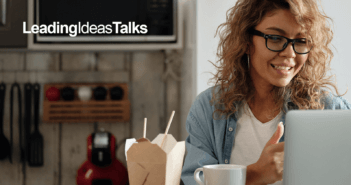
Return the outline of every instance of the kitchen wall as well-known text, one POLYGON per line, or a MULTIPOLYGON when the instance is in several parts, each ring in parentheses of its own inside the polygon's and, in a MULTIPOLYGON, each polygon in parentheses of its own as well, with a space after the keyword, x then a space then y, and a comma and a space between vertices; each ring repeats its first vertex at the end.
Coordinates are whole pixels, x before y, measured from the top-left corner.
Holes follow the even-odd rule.
MULTIPOLYGON (((9 114, 10 92, 11 84, 16 81, 20 83, 23 97, 23 84, 27 82, 39 82, 40 84, 51 83, 69 82, 73 83, 114 82, 127 83, 129 87, 129 94, 131 105, 131 120, 126 123, 40 123, 39 128, 44 138, 44 167, 33 167, 25 166, 24 173, 20 160, 17 99, 15 98, 14 130, 13 155, 13 165, 7 160, 0 161, 0 185, 8 185, 25 184, 46 185, 75 184, 76 172, 81 164, 87 159, 86 137, 93 132, 102 128, 114 134, 120 147, 117 153, 118 159, 125 163, 123 139, 133 137, 138 138, 142 137, 144 116, 148 118, 147 137, 151 140, 159 133, 164 132, 172 110, 176 111, 169 133, 179 140, 180 134, 180 111, 180 82, 165 74, 166 69, 172 70, 176 75, 180 75, 181 60, 165 63, 166 54, 160 51, 141 52, 0 52, 0 65, 2 69, 0 77, 7 85, 5 103, 4 129, 6 137, 10 138, 9 114)), ((169 55, 176 55, 182 58, 182 54, 175 51, 169 55)), ((41 93, 41 106, 45 94, 42 89, 41 93)), ((41 107, 41 115, 43 111, 41 107)))
POLYGON ((218 26, 226 20, 226 12, 229 8, 234 6, 237 0, 222 0, 220 4, 212 0, 200 0, 202 1, 197 1, 196 22, 197 29, 202 31, 197 32, 196 37, 196 79, 197 77, 196 86, 196 95, 200 94, 201 92, 214 85, 214 84, 209 83, 210 79, 214 76, 210 73, 215 73, 216 69, 209 61, 215 63, 218 59, 216 56, 217 49, 219 41, 219 37, 217 35, 215 38, 216 31, 218 26))
MULTIPOLYGON (((86 139, 89 134, 102 128, 114 134, 121 148, 117 152, 117 158, 125 164, 123 138, 142 138, 144 117, 148 117, 147 136, 151 141, 159 133, 164 132, 172 110, 176 111, 169 133, 179 140, 181 133, 180 129, 185 122, 180 121, 181 117, 187 117, 181 114, 187 114, 188 110, 180 111, 180 101, 188 99, 187 94, 193 94, 190 89, 183 89, 179 88, 190 85, 184 79, 189 75, 187 71, 182 71, 182 60, 185 56, 182 51, 173 51, 167 54, 162 51, 153 51, 115 52, 0 52, 0 64, 1 68, 0 79, 4 81, 7 86, 5 100, 4 130, 6 137, 10 139, 10 107, 9 102, 11 84, 16 81, 20 83, 23 97, 23 84, 27 82, 39 82, 42 86, 46 83, 54 83, 66 82, 75 83, 114 82, 127 83, 129 87, 129 97, 131 104, 131 120, 125 123, 44 123, 40 121, 39 128, 44 138, 44 167, 36 167, 22 166, 20 159, 17 100, 15 97, 13 135, 13 161, 12 165, 7 159, 0 162, 0 185, 30 184, 41 185, 66 185, 75 184, 76 172, 81 164, 87 159, 86 139), (177 60, 172 60, 165 64, 165 57, 176 56, 177 60), (171 76, 167 71, 171 71, 183 80, 171 76)), ((192 100, 183 103, 182 107, 190 107, 192 100)), ((45 92, 41 91, 41 104, 42 104, 45 92)), ((41 105, 40 110, 42 116, 43 109, 41 105)))
MULTIPOLYGON (((124 150, 124 138, 141 138, 143 133, 143 118, 148 117, 147 136, 151 141, 159 133, 164 132, 172 110, 176 111, 169 133, 173 135, 178 141, 185 140, 188 134, 185 129, 185 123, 187 115, 196 94, 196 65, 195 61, 196 45, 196 0, 180 0, 183 11, 183 49, 167 53, 163 51, 124 51, 102 52, 70 52, 0 51, 0 80, 6 83, 6 87, 4 122, 5 137, 10 138, 10 104, 10 87, 16 80, 21 86, 23 101, 24 97, 23 87, 26 82, 38 82, 42 85, 49 83, 91 83, 102 82, 111 83, 116 82, 128 84, 129 92, 129 99, 131 103, 131 114, 130 121, 125 123, 120 122, 112 123, 43 123, 40 118, 39 129, 44 139, 44 167, 36 167, 22 166, 20 159, 17 98, 14 98, 13 145, 12 164, 6 159, 0 161, 0 185, 75 185, 76 173, 80 166, 87 158, 87 137, 93 132, 103 128, 115 135, 119 148, 117 152, 117 158, 126 165, 124 150), (175 60, 166 62, 166 56, 171 58, 175 56, 175 60)), ((45 92, 41 89, 40 112, 42 117, 43 110, 42 105, 45 92)))

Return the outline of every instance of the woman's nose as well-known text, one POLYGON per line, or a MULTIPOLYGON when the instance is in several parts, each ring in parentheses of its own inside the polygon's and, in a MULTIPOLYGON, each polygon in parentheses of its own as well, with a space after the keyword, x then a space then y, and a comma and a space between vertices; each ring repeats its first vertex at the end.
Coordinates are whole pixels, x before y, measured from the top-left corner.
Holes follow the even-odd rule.
POLYGON ((280 55, 288 58, 295 58, 296 56, 296 54, 293 48, 293 47, 292 43, 288 43, 288 44, 284 50, 280 52, 280 55))

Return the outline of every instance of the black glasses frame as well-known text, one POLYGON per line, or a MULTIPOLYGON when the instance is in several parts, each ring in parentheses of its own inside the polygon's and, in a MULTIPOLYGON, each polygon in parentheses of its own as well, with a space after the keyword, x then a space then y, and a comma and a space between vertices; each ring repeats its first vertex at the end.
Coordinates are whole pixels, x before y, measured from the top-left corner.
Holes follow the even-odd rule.
POLYGON ((310 49, 308 52, 301 53, 296 51, 295 49, 295 45, 294 45, 296 41, 298 41, 301 39, 290 39, 286 37, 279 35, 267 35, 259 31, 254 29, 250 29, 249 32, 250 34, 258 36, 264 37, 265 39, 266 48, 270 50, 270 51, 279 52, 284 50, 288 46, 291 41, 293 47, 293 51, 294 49, 295 53, 300 54, 306 54, 310 52, 313 47, 312 45, 310 49), (268 37, 270 37, 271 36, 276 36, 281 37, 287 39, 287 42, 286 42, 281 50, 274 50, 269 48, 267 44, 268 37))

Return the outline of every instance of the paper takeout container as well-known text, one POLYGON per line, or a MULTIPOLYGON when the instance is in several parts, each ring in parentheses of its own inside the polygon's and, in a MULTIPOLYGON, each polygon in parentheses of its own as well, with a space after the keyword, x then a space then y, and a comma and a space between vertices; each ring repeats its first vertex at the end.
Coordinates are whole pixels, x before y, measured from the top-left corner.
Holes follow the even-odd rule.
POLYGON ((159 134, 151 143, 148 139, 142 138, 137 140, 133 139, 127 139, 125 147, 126 156, 129 181, 130 185, 179 185, 183 162, 184 155, 185 151, 185 141, 177 142, 171 134, 167 134, 162 148, 160 147, 163 139, 164 134, 159 134))

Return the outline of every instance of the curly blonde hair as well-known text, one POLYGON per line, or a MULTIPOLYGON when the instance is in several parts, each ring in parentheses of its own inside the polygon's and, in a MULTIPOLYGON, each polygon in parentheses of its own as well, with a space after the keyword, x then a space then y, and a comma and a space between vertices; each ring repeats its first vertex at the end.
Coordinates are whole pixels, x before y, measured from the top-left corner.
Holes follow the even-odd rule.
POLYGON ((216 33, 220 35, 220 40, 217 52, 218 61, 218 65, 214 64, 217 70, 212 79, 215 81, 215 88, 213 88, 213 96, 211 101, 215 106, 214 118, 216 113, 224 114, 229 116, 234 113, 237 109, 235 102, 240 102, 244 100, 248 102, 253 99, 255 91, 250 76, 247 63, 248 61, 246 52, 252 40, 252 36, 248 32, 248 30, 258 25, 267 13, 280 9, 288 9, 295 17, 297 22, 309 38, 312 39, 313 47, 309 54, 308 59, 297 75, 293 78, 287 86, 283 87, 274 87, 272 92, 276 105, 282 110, 288 99, 296 106, 300 109, 323 109, 324 107, 320 100, 326 93, 323 88, 334 89, 339 96, 339 92, 332 78, 334 76, 328 76, 327 73, 330 69, 330 62, 333 57, 333 53, 331 49, 331 41, 333 37, 333 33, 330 27, 332 21, 324 12, 319 10, 317 0, 238 0, 234 7, 227 11, 226 22, 219 26, 216 33))

